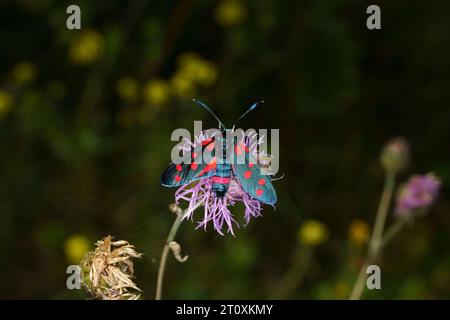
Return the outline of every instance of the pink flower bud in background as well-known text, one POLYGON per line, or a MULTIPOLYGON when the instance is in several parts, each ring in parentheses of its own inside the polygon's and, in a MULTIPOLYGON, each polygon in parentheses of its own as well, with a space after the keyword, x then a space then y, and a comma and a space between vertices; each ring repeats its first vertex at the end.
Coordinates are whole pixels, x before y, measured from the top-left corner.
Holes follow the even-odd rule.
POLYGON ((380 159, 382 165, 384 169, 388 172, 396 174, 406 169, 409 163, 409 159, 410 149, 409 144, 407 140, 401 137, 397 137, 390 140, 385 146, 382 151, 380 159))

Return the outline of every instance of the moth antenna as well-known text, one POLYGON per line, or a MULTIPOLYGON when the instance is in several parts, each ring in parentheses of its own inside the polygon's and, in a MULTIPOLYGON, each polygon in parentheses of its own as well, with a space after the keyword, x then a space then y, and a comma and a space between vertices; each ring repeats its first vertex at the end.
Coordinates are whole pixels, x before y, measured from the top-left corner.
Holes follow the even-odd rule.
POLYGON ((280 180, 284 178, 284 174, 280 175, 282 176, 276 178, 272 178, 271 181, 273 181, 280 180))
POLYGON ((235 122, 235 124, 237 123, 249 113, 256 108, 259 104, 260 103, 264 103, 264 101, 259 101, 261 102, 256 102, 247 109, 235 122))
POLYGON ((193 98, 193 102, 196 103, 208 111, 219 123, 223 128, 226 128, 220 120, 208 106, 204 103, 198 100, 194 99, 193 98))

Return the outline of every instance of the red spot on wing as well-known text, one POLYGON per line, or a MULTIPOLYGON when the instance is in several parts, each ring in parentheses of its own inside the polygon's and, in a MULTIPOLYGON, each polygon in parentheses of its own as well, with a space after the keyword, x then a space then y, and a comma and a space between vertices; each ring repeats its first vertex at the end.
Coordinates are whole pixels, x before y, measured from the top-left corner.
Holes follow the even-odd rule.
POLYGON ((238 143, 240 144, 236 144, 235 148, 235 152, 238 156, 243 154, 243 151, 246 151, 244 152, 249 153, 250 150, 249 149, 244 143, 238 143))
POLYGON ((261 196, 263 194, 263 190, 261 189, 256 189, 256 194, 257 196, 261 196))
POLYGON ((249 163, 249 167, 252 168, 253 168, 254 164, 253 163, 249 163))
POLYGON ((176 170, 180 172, 181 170, 182 172, 182 166, 179 164, 176 165, 176 170))
POLYGON ((209 164, 207 164, 203 170, 197 175, 200 176, 201 176, 206 173, 216 168, 217 164, 217 160, 216 157, 213 157, 209 164))
POLYGON ((243 143, 240 143, 241 148, 246 152, 248 153, 250 151, 248 147, 243 143))
POLYGON ((177 175, 175 176, 175 180, 177 183, 181 181, 181 176, 177 175))
POLYGON ((248 179, 251 178, 252 174, 253 173, 249 170, 247 170, 244 174, 244 178, 248 179))
POLYGON ((192 153, 192 158, 196 159, 195 158, 197 157, 197 153, 195 152, 192 153))
POLYGON ((209 165, 211 165, 212 169, 215 169, 217 166, 217 161, 216 157, 213 157, 209 165))
POLYGON ((258 183, 259 185, 263 186, 267 183, 266 182, 262 177, 261 179, 259 179, 258 183))
POLYGON ((191 163, 190 167, 191 167, 192 170, 196 170, 198 166, 198 164, 196 163, 191 163))
POLYGON ((211 143, 205 148, 209 151, 212 151, 215 147, 215 143, 211 143))
POLYGON ((242 155, 242 150, 237 144, 235 147, 235 153, 238 155, 242 155))
POLYGON ((203 141, 202 141, 201 145, 204 146, 205 146, 211 143, 213 140, 214 139, 211 138, 207 139, 203 141))

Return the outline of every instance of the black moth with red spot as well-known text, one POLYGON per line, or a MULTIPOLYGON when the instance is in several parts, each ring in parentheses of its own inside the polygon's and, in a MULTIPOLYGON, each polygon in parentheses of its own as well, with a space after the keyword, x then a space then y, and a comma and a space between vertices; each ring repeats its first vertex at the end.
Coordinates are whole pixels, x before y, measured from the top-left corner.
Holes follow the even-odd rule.
MULTIPOLYGON (((168 187, 176 187, 190 183, 197 180, 212 177, 212 189, 218 197, 224 197, 229 187, 230 180, 234 178, 239 182, 245 192, 255 199, 267 204, 274 204, 277 200, 276 193, 269 176, 261 174, 261 169, 258 163, 252 156, 247 146, 239 141, 235 138, 232 144, 233 158, 243 157, 246 160, 241 164, 230 160, 227 154, 231 156, 232 152, 226 152, 228 148, 225 137, 228 130, 212 112, 206 105, 198 101, 194 100, 197 103, 213 114, 213 116, 219 121, 222 135, 221 138, 217 136, 203 141, 201 145, 203 157, 203 162, 196 161, 200 156, 192 150, 191 153, 191 163, 187 164, 184 163, 178 164, 171 163, 161 176, 161 185, 168 187), (215 142, 222 142, 222 153, 219 162, 215 154, 215 142)), ((242 115, 240 119, 256 107, 257 103, 255 103, 242 115)))

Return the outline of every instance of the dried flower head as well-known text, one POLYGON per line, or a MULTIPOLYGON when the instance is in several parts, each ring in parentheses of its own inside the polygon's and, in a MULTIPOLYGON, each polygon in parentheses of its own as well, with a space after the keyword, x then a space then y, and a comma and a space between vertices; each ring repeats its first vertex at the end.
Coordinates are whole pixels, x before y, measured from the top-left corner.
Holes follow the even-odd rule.
POLYGON ((390 140, 385 146, 381 154, 380 160, 383 167, 387 172, 398 173, 406 169, 407 165, 408 167, 410 149, 409 144, 406 139, 401 137, 397 137, 390 140))
POLYGON ((425 175, 415 175, 410 178, 405 185, 400 188, 397 200, 395 213, 398 215, 403 215, 423 211, 431 206, 435 201, 438 195, 441 184, 440 180, 434 174, 430 173, 425 175))
MULTIPOLYGON (((223 229, 234 235, 233 227, 238 227, 241 225, 236 220, 230 210, 230 206, 234 206, 237 202, 241 202, 245 205, 244 222, 244 227, 248 224, 252 218, 261 217, 262 203, 245 192, 238 180, 232 176, 227 191, 224 197, 217 197, 212 188, 213 184, 213 177, 205 178, 180 187, 175 194, 176 204, 183 200, 189 203, 187 210, 184 213, 183 219, 193 219, 194 212, 199 206, 204 205, 204 211, 203 218, 198 224, 197 228, 203 228, 206 230, 208 223, 211 222, 214 228, 219 234, 223 235, 223 229)), ((258 139, 254 134, 243 138, 243 142, 253 155, 255 159, 261 159, 263 155, 266 159, 269 156, 258 153, 256 146, 262 142, 262 138, 258 139)), ((201 132, 199 136, 195 137, 194 142, 187 141, 179 148, 188 152, 197 145, 210 138, 207 132, 201 132)))
POLYGON ((136 285, 133 281, 134 275, 133 263, 132 258, 139 258, 143 255, 136 251, 134 246, 123 240, 117 241, 112 241, 112 236, 108 236, 97 242, 95 250, 87 253, 85 257, 80 264, 82 271, 82 283, 95 298, 105 300, 134 300, 139 299, 141 290, 136 285))

